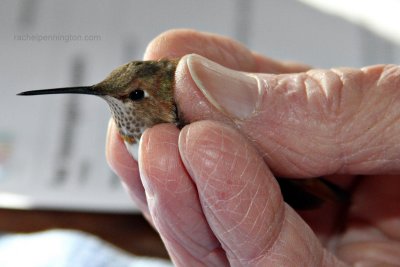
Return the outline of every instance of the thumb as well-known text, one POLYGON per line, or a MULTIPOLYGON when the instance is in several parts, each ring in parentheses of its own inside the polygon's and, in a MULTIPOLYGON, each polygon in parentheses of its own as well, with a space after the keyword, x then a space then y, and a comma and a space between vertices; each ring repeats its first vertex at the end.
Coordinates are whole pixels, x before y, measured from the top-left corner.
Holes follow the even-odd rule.
POLYGON ((189 122, 205 119, 212 119, 234 124, 245 135, 254 142, 268 164, 277 175, 291 177, 313 177, 335 173, 357 174, 390 173, 400 173, 400 167, 398 163, 400 152, 396 147, 400 140, 400 128, 396 126, 400 118, 400 101, 395 101, 400 94, 397 86, 400 82, 400 68, 396 66, 377 66, 360 69, 311 70, 303 73, 272 75, 274 74, 246 73, 226 68, 198 55, 190 55, 183 58, 177 69, 176 84, 176 97, 179 108, 185 120, 189 122))

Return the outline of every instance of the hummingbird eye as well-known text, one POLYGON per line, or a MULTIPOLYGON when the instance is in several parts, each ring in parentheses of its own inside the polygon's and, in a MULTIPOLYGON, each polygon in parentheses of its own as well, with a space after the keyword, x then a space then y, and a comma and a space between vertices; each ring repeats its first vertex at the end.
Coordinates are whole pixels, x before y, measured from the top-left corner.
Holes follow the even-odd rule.
POLYGON ((128 97, 133 101, 138 101, 144 98, 145 96, 146 98, 146 94, 145 91, 139 88, 137 89, 136 89, 130 93, 128 97))

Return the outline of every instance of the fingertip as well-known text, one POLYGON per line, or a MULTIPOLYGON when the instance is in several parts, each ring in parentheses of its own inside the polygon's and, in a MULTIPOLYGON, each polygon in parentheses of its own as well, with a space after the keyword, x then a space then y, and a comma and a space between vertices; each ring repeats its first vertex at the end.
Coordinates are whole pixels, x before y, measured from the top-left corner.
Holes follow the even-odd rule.
POLYGON ((230 119, 211 104, 206 97, 198 87, 193 79, 188 66, 188 61, 191 55, 187 55, 182 58, 178 64, 175 75, 175 85, 174 96, 179 109, 179 114, 183 121, 190 122, 205 120, 211 120, 222 121, 226 123, 230 123, 230 119))
POLYGON ((148 217, 148 211, 146 199, 144 192, 143 185, 141 184, 138 165, 136 161, 132 157, 127 150, 123 140, 120 136, 117 128, 113 119, 110 119, 108 126, 106 141, 106 159, 110 167, 117 176, 121 178, 121 182, 126 189, 133 200, 141 211, 148 217))
POLYGON ((190 42, 191 39, 195 39, 198 32, 190 29, 171 29, 173 30, 168 30, 155 37, 148 45, 144 54, 144 60, 156 60, 162 58, 178 58, 183 56, 186 54, 191 53, 192 47, 191 43, 196 43, 194 42, 190 42))
POLYGON ((153 219, 154 224, 161 236, 175 263, 182 262, 198 263, 202 262, 204 265, 209 266, 211 262, 219 262, 218 266, 225 266, 224 262, 225 257, 223 253, 218 249, 220 245, 210 229, 202 211, 197 194, 196 188, 181 161, 178 146, 179 131, 173 124, 159 124, 149 129, 143 134, 140 147, 141 151, 140 166, 141 177, 146 193, 150 213, 153 219))
POLYGON ((195 54, 191 54, 186 58, 189 71, 192 79, 200 90, 215 109, 228 116, 233 120, 243 120, 251 116, 257 109, 261 101, 263 92, 260 85, 259 79, 254 75, 247 74, 243 72, 232 70, 205 58, 195 54))
POLYGON ((111 118, 110 117, 108 124, 107 132, 106 137, 106 159, 112 170, 116 171, 118 168, 118 160, 119 160, 121 156, 119 152, 118 152, 121 148, 123 146, 123 142, 119 135, 118 130, 113 119, 111 118))
POLYGON ((182 57, 185 55, 195 53, 201 55, 229 68, 244 71, 255 71, 256 64, 252 53, 243 45, 237 41, 221 35, 198 31, 190 29, 174 29, 162 33, 151 41, 147 47, 144 57, 145 60, 165 58, 177 58, 182 57))
MULTIPOLYGON (((202 162, 208 160, 215 162, 216 158, 212 160, 209 157, 218 157, 220 155, 214 153, 215 149, 219 149, 220 137, 215 131, 217 131, 218 127, 216 122, 210 121, 198 121, 185 126, 181 131, 179 137, 178 144, 181 157, 183 161, 187 165, 187 169, 190 173, 192 171, 191 164, 193 163, 197 164, 200 160, 202 162)), ((222 127, 226 127, 223 124, 222 127)))
POLYGON ((127 150, 123 140, 122 139, 114 122, 112 118, 110 120, 107 133, 106 144, 106 158, 110 166, 115 172, 120 173, 125 173, 126 171, 130 171, 134 170, 136 165, 136 161, 132 157, 127 150))
POLYGON ((139 168, 140 170, 142 182, 144 184, 147 194, 152 194, 155 183, 159 183, 168 182, 163 180, 162 177, 169 176, 180 171, 180 160, 177 146, 177 142, 179 131, 173 124, 160 124, 146 130, 143 134, 141 139, 139 148, 140 152, 139 168))

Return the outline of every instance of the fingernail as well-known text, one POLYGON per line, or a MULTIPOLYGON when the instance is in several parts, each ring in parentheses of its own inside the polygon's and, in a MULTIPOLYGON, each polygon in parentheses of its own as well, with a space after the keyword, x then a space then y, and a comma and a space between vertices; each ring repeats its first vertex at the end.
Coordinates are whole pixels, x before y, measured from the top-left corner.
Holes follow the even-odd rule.
POLYGON ((255 75, 229 69, 196 54, 187 55, 187 62, 188 68, 193 80, 201 91, 212 105, 234 119, 245 119, 254 113, 261 101, 261 92, 258 80, 255 75))

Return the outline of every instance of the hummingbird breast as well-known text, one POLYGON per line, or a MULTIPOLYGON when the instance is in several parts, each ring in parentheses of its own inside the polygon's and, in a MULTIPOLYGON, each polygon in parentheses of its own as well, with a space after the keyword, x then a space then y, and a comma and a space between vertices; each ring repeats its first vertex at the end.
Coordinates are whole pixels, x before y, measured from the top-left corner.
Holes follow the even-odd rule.
POLYGON ((142 134, 146 130, 145 123, 135 111, 134 106, 124 102, 120 100, 110 96, 104 96, 104 98, 108 103, 114 120, 124 141, 133 144, 138 143, 142 134))

